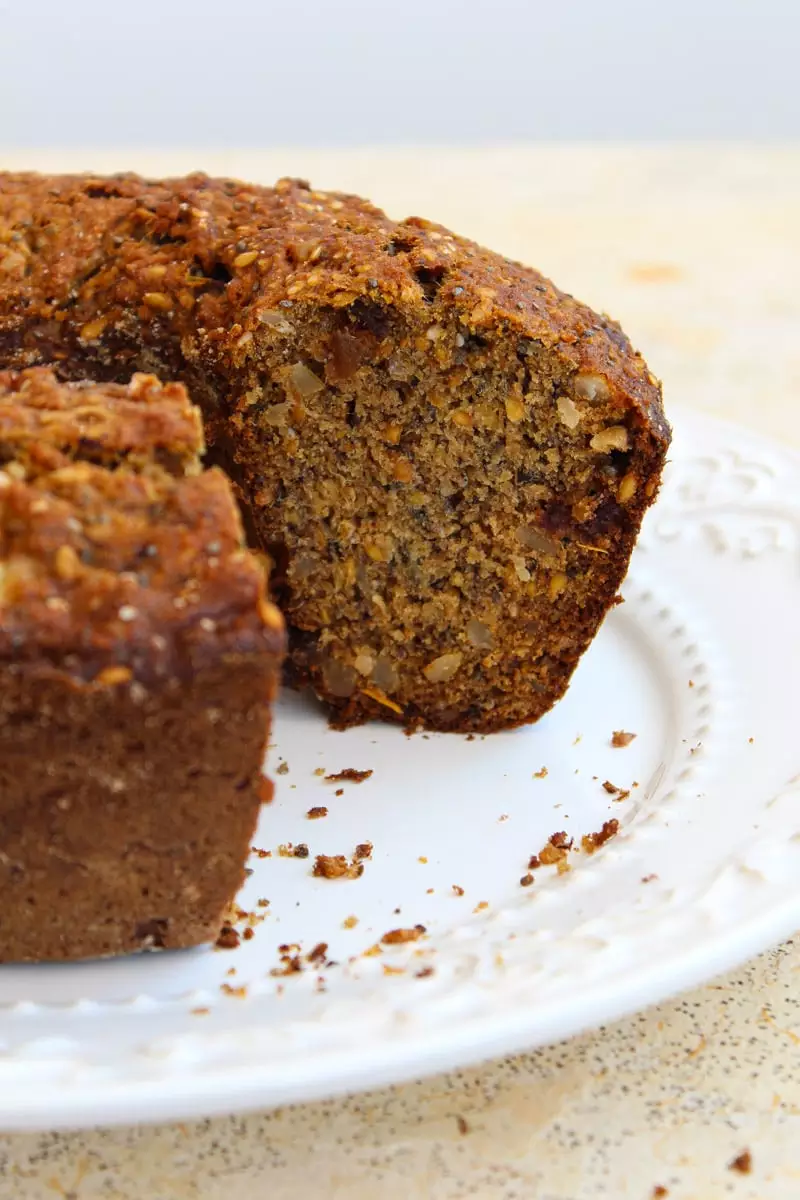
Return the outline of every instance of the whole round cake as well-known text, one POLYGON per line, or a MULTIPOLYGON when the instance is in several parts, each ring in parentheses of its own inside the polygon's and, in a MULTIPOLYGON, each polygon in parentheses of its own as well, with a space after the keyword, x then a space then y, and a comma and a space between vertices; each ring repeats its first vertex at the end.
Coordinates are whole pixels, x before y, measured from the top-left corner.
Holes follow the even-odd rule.
POLYGON ((52 364, 61 379, 127 383, 136 371, 184 383, 202 412, 210 459, 229 474, 243 509, 249 540, 272 558, 272 592, 288 625, 290 673, 298 683, 310 683, 343 725, 378 716, 438 730, 490 731, 537 719, 556 702, 617 593, 645 510, 656 494, 669 438, 658 384, 617 325, 559 291, 540 275, 416 217, 397 224, 367 202, 284 178, 272 189, 198 175, 168 181, 8 174, 0 177, 0 368, 52 364))

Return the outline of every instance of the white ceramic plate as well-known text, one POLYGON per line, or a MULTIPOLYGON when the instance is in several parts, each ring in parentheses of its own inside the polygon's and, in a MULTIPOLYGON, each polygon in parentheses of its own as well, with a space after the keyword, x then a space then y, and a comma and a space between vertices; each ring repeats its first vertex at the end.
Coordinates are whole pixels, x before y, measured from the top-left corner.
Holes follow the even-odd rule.
POLYGON ((238 949, 150 955, 96 964, 0 968, 0 1129, 176 1118, 298 1100, 400 1080, 563 1037, 693 985, 793 932, 800 924, 800 704, 800 459, 743 431, 686 415, 678 419, 672 466, 660 502, 649 518, 624 591, 626 603, 612 612, 560 706, 534 728, 474 740, 448 735, 406 737, 399 729, 374 725, 342 733, 330 732, 320 711, 291 695, 281 702, 271 763, 287 763, 254 842, 273 856, 255 857, 241 907, 265 917, 238 949), (520 886, 529 859, 556 830, 581 838, 614 817, 620 833, 594 855, 571 850, 568 873, 541 867, 532 886, 520 886), (314 854, 346 854, 367 840, 375 846, 361 878, 335 881, 311 877, 314 854), (364 955, 388 930, 424 925, 424 937, 364 955), (328 784, 314 770, 372 769, 364 783, 328 784), (281 944, 300 944, 304 970, 279 977, 281 944), (336 965, 309 964, 305 957, 321 941, 336 965), (279 857, 278 845, 307 843, 309 858, 279 857), (638 734, 626 749, 609 745, 615 729, 638 734), (631 793, 618 802, 601 785, 607 780, 631 793), (306 819, 312 805, 329 808, 324 819, 306 819))

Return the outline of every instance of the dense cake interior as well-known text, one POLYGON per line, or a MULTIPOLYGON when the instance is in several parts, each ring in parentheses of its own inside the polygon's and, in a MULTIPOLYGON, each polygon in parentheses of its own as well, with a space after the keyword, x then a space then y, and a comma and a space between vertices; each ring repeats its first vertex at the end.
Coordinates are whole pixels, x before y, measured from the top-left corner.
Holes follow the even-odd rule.
POLYGON ((422 712, 439 727, 489 728, 530 719, 559 693, 613 594, 621 554, 628 555, 641 514, 652 495, 660 449, 638 414, 614 398, 601 375, 575 375, 534 342, 472 335, 457 321, 410 322, 392 311, 363 303, 345 313, 293 306, 261 314, 262 326, 248 349, 249 382, 232 415, 225 462, 242 485, 257 536, 278 562, 277 592, 295 636, 294 666, 315 676, 346 719, 361 710, 411 719, 422 712))

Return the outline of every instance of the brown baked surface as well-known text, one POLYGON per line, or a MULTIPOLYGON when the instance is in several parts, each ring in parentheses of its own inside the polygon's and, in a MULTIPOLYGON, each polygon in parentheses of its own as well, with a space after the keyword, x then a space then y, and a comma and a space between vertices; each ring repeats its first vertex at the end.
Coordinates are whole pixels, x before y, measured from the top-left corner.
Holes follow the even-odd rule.
POLYGON ((217 469, 200 473, 201 432, 182 388, 139 377, 127 388, 59 384, 48 370, 0 375, 0 819, 2 829, 0 959, 6 961, 72 958, 121 953, 151 945, 180 948, 213 939, 239 885, 261 801, 261 768, 283 647, 281 615, 266 599, 263 568, 244 546, 240 520, 227 478, 217 469))
POLYGON ((271 189, 197 175, 181 179, 0 176, 0 365, 18 367, 53 361, 63 377, 126 381, 137 369, 184 381, 203 410, 207 440, 247 503, 249 532, 277 560, 276 593, 290 626, 293 674, 334 705, 343 724, 378 715, 441 729, 490 731, 538 718, 563 694, 576 663, 617 594, 644 511, 655 496, 669 440, 659 386, 617 325, 560 292, 540 275, 416 217, 397 224, 362 199, 311 190, 303 181, 283 180, 271 189))
POLYGON ((199 458, 204 449, 201 414, 180 383, 161 384, 155 377, 139 373, 123 386, 110 383, 99 385, 87 381, 65 387, 49 367, 20 372, 0 370, 0 463, 35 455, 40 465, 55 465, 75 458, 113 468, 123 461, 133 466, 155 462, 176 474, 200 471, 199 458))

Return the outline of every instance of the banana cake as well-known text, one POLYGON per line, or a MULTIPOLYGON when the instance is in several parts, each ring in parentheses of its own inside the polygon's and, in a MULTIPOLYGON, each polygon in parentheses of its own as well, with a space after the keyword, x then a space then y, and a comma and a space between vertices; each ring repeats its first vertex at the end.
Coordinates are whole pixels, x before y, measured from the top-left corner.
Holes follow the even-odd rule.
POLYGON ((126 382, 137 370, 184 382, 202 411, 212 460, 225 468, 243 505, 248 535, 274 562, 272 590, 289 626, 289 674, 328 702, 341 726, 376 716, 439 730, 490 731, 536 720, 564 693, 577 662, 618 593, 644 512, 656 495, 670 437, 658 383, 617 325, 565 294, 540 275, 417 217, 397 223, 358 197, 315 190, 302 180, 283 179, 273 189, 196 174, 179 179, 9 174, 0 177, 0 365, 17 368, 52 362, 61 378, 126 382))
POLYGON ((128 385, 60 383, 49 369, 0 374, 0 961, 70 959, 121 953, 145 947, 184 947, 215 939, 227 907, 244 878, 244 865, 263 795, 261 768, 283 648, 283 620, 265 596, 265 572, 243 543, 241 523, 228 480, 219 469, 201 471, 202 426, 182 387, 137 374, 128 385))

